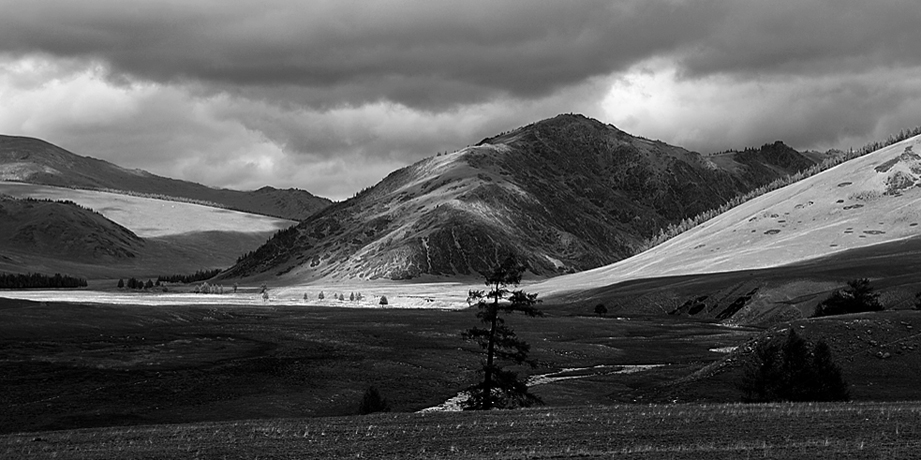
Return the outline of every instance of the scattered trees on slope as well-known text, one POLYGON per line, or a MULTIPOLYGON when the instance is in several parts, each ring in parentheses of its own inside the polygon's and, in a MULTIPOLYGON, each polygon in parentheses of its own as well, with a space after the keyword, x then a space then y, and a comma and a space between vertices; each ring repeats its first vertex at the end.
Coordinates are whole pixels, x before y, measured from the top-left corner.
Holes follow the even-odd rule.
POLYGON ((744 373, 738 387, 742 393, 743 402, 804 401, 845 401, 849 399, 848 387, 841 374, 840 368, 835 364, 829 346, 820 339, 813 348, 791 328, 783 342, 778 338, 757 344, 745 366, 744 373))
POLYGON ((495 408, 525 407, 542 402, 539 398, 529 392, 526 382, 519 379, 517 373, 506 369, 499 365, 499 361, 510 361, 516 364, 528 364, 534 367, 535 363, 527 358, 530 348, 528 343, 518 338, 514 331, 506 325, 501 315, 505 313, 521 312, 528 316, 542 316, 542 312, 536 308, 537 294, 530 294, 519 290, 509 291, 508 286, 517 286, 520 282, 524 268, 514 257, 509 257, 491 273, 485 275, 485 284, 489 287, 489 291, 475 290, 469 291, 468 303, 477 305, 476 317, 488 327, 484 328, 476 327, 469 329, 462 334, 463 338, 474 341, 484 350, 485 358, 482 366, 483 380, 468 388, 469 398, 464 405, 467 410, 487 410, 495 408))
POLYGON ((843 314, 876 311, 881 311, 883 308, 879 301, 879 294, 874 292, 873 288, 868 278, 849 280, 847 288, 836 290, 825 300, 817 305, 814 312, 814 317, 818 317, 843 314))
POLYGON ((635 253, 639 253, 659 245, 682 233, 731 209, 760 196, 817 174, 847 161, 860 157, 909 138, 921 134, 921 126, 912 129, 902 130, 897 134, 891 135, 884 141, 872 142, 857 150, 851 149, 841 155, 826 159, 819 163, 797 173, 777 179, 766 185, 757 188, 747 193, 733 197, 728 201, 716 208, 705 211, 692 217, 683 219, 677 223, 670 224, 664 228, 660 229, 658 233, 648 238, 637 249, 635 253))

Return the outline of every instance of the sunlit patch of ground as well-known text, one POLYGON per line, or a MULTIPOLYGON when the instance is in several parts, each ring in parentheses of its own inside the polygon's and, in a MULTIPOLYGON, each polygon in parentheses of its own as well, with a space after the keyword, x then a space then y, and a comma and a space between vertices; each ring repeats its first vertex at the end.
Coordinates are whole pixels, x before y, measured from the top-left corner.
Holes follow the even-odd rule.
POLYGON ((277 230, 285 228, 296 223, 292 221, 188 203, 147 198, 104 192, 0 181, 0 193, 16 197, 30 197, 38 199, 61 200, 69 200, 100 213, 107 218, 129 229, 142 238, 150 238, 210 231, 253 233, 264 233, 268 235, 277 230))

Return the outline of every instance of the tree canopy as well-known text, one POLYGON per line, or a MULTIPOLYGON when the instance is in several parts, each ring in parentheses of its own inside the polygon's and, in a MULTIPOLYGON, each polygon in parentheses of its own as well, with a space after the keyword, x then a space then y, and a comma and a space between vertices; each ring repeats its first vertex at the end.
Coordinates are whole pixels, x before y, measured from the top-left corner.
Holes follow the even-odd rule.
POLYGON ((869 278, 851 280, 847 283, 848 287, 834 291, 828 298, 816 306, 814 313, 815 317, 874 311, 881 311, 883 308, 879 301, 879 294, 874 292, 873 288, 870 284, 869 278))
POLYGON ((834 362, 830 348, 822 339, 812 347, 791 328, 785 339, 776 338, 762 342, 755 346, 749 360, 746 362, 743 376, 738 386, 743 394, 743 401, 748 402, 796 401, 845 401, 849 399, 849 391, 840 369, 834 362))

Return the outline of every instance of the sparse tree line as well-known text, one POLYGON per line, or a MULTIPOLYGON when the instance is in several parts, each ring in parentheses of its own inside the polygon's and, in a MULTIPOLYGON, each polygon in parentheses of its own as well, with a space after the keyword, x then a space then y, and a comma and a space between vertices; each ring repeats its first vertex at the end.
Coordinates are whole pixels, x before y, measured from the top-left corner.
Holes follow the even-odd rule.
POLYGON ((155 282, 149 278, 146 282, 132 277, 127 280, 127 282, 123 279, 119 279, 117 285, 118 289, 128 288, 126 289, 138 290, 151 289, 155 287, 159 287, 161 284, 159 280, 155 282))
POLYGON ((184 275, 180 274, 168 275, 161 275, 157 277, 157 281, 161 283, 167 282, 172 283, 182 283, 187 284, 210 279, 219 274, 223 270, 219 269, 206 270, 202 269, 192 274, 188 274, 184 275))
POLYGON ((761 186, 744 194, 736 196, 718 207, 703 212, 689 218, 684 218, 679 222, 670 224, 666 227, 660 229, 658 233, 647 239, 638 247, 635 253, 639 253, 659 245, 682 233, 757 197, 810 177, 845 162, 862 156, 917 135, 921 134, 921 126, 907 130, 902 130, 897 134, 891 135, 884 141, 872 142, 857 150, 850 149, 844 154, 826 159, 819 163, 797 173, 779 178, 766 185, 761 186))
MULTIPOLYGON (((256 211, 239 208, 212 201, 192 198, 154 193, 148 193, 117 189, 98 187, 79 187, 71 185, 67 185, 61 186, 59 185, 55 187, 67 188, 73 190, 82 190, 97 191, 135 197, 153 199, 164 201, 193 204, 215 208, 233 210, 248 213, 255 213, 275 217, 285 218, 285 216, 265 213, 260 213, 256 211)), ((35 200, 38 201, 55 201, 53 200, 35 200)), ((80 206, 82 209, 93 210, 80 206)), ((69 200, 64 200, 63 202, 69 202, 69 200)))
MULTIPOLYGON (((358 302, 365 300, 365 298, 363 294, 359 292, 351 292, 347 299, 344 293, 332 294, 332 300, 358 302)), ((382 306, 389 304, 389 301, 385 295, 382 295, 378 301, 378 304, 382 306)), ((325 300, 327 296, 324 291, 320 291, 316 298, 320 300, 325 300)), ((303 301, 308 301, 309 297, 308 293, 304 293, 303 301)))
MULTIPOLYGON (((87 190, 92 190, 129 196, 175 202, 194 204, 211 207, 225 209, 232 209, 227 206, 216 202, 205 200, 174 196, 155 193, 151 193, 137 192, 117 189, 105 188, 91 188, 87 190)), ((80 189, 76 187, 69 187, 73 189, 80 189)))
POLYGON ((0 273, 0 288, 9 289, 57 288, 71 288, 86 287, 88 282, 84 279, 56 273, 52 276, 37 273, 17 274, 8 274, 0 273))
MULTIPOLYGON (((195 287, 192 291, 193 293, 202 294, 225 294, 225 289, 222 284, 210 284, 204 281, 202 284, 195 287)), ((238 289, 238 285, 234 283, 233 287, 228 289, 228 290, 232 289, 232 293, 236 293, 238 289)), ((267 289, 263 286, 262 294, 266 300, 267 298, 267 289)))

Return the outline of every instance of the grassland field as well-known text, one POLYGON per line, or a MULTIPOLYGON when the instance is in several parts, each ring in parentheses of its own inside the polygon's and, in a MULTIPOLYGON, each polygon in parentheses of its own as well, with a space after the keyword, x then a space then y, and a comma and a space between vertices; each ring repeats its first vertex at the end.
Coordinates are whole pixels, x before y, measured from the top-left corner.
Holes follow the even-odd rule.
POLYGON ((921 445, 921 402, 897 402, 893 403, 707 404, 625 405, 536 408, 515 411, 469 412, 421 414, 391 413, 352 417, 300 418, 105 428, 0 435, 0 457, 15 459, 154 459, 173 458, 258 459, 353 458, 390 459, 523 459, 763 459, 916 459, 921 445))
MULTIPOLYGON (((767 328, 731 327, 709 320, 667 315, 597 316, 586 303, 544 304, 545 318, 509 317, 509 323, 530 345, 537 368, 516 368, 537 382, 531 388, 547 405, 530 410, 476 415, 415 412, 441 404, 475 381, 482 356, 477 346, 460 338, 461 331, 478 324, 472 309, 418 308, 342 308, 295 301, 295 290, 285 291, 290 301, 257 303, 253 285, 246 287, 250 302, 210 302, 186 305, 149 301, 163 296, 141 294, 115 302, 53 301, 56 296, 0 300, 0 458, 11 458, 347 458, 685 458, 912 458, 918 443, 919 409, 920 401, 921 311, 902 310, 819 319, 801 319, 767 328), (857 404, 739 406, 737 384, 746 350, 758 336, 780 334, 792 326, 809 340, 826 337, 843 368, 857 404), (390 403, 394 413, 357 417, 360 396, 373 384, 390 403)), ((73 295, 59 290, 58 300, 73 295)))
MULTIPOLYGON (((0 406, 0 433, 106 426, 290 417, 355 415, 362 393, 371 385, 378 387, 395 411, 416 411, 441 403, 475 381, 482 354, 476 346, 459 338, 462 331, 478 324, 472 310, 366 309, 295 306, 150 306, 36 302, 0 298, 0 406)), ((537 369, 523 368, 519 371, 533 375, 583 368, 569 373, 577 377, 534 387, 548 405, 606 404, 651 396, 658 384, 689 373, 722 357, 711 349, 737 345, 758 331, 669 318, 605 318, 548 312, 548 318, 510 317, 510 323, 532 346, 531 357, 539 362, 537 369), (666 364, 652 371, 616 375, 619 365, 666 364)))

